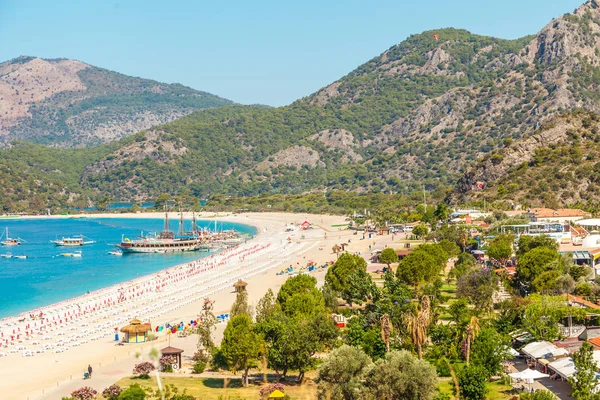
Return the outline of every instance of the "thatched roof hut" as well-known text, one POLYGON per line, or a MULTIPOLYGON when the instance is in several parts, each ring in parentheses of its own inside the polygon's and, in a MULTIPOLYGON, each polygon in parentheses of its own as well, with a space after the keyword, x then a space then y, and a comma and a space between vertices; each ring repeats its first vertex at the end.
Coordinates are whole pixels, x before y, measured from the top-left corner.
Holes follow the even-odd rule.
POLYGON ((248 284, 240 279, 232 286, 234 287, 236 292, 239 292, 245 290, 248 284))
POLYGON ((121 332, 125 333, 124 341, 131 343, 142 343, 147 341, 147 335, 151 328, 150 323, 143 323, 135 318, 131 320, 129 325, 125 326, 120 329, 121 332))

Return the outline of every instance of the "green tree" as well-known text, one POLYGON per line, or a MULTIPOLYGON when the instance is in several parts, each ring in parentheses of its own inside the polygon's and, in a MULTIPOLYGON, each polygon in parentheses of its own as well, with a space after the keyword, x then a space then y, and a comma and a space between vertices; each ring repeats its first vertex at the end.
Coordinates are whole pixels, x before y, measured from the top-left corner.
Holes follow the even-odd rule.
POLYGON ((379 327, 368 324, 365 318, 355 317, 348 321, 347 327, 344 331, 344 340, 349 345, 361 348, 371 359, 376 360, 383 357, 386 352, 386 345, 381 336, 381 331, 379 327))
POLYGON ((364 381, 365 391, 369 395, 374 399, 401 399, 432 400, 437 392, 437 375, 434 367, 425 361, 417 359, 407 351, 393 351, 386 354, 385 358, 377 360, 366 376, 364 381))
POLYGON ((457 296, 460 297, 466 298, 474 305, 476 310, 487 312, 491 311, 493 304, 493 296, 498 288, 498 279, 495 273, 489 269, 473 269, 462 276, 457 282, 457 296))
POLYGON ((379 292, 370 275, 366 271, 358 270, 353 272, 348 276, 347 285, 341 293, 341 297, 350 305, 354 303, 360 304, 378 298, 379 292))
POLYGON ((487 384, 489 377, 487 370, 484 367, 475 365, 470 365, 462 368, 457 374, 460 392, 460 398, 466 400, 484 400, 488 391, 487 384))
POLYGON ((329 268, 325 277, 325 281, 335 290, 340 293, 348 288, 350 276, 357 271, 366 271, 367 265, 366 261, 361 257, 357 255, 348 253, 342 253, 332 267, 329 268))
POLYGON ((418 238, 422 240, 427 236, 429 232, 429 228, 424 224, 420 224, 420 225, 415 226, 412 231, 413 234, 418 238))
POLYGON ((506 236, 502 235, 492 241, 489 246, 487 251, 487 255, 491 258, 499 262, 504 266, 508 260, 512 255, 513 251, 512 244, 512 236, 506 236))
POLYGON ((397 254, 395 250, 391 248, 385 248, 381 253, 379 257, 379 261, 382 263, 387 264, 388 268, 389 268, 392 263, 396 263, 398 262, 398 258, 397 254))
POLYGON ((318 398, 331 400, 344 399, 355 399, 359 397, 362 386, 361 380, 371 364, 370 358, 360 349, 346 345, 342 346, 334 350, 325 357, 318 371, 318 398))
POLYGON ((259 323, 267 318, 274 313, 277 307, 276 297, 271 289, 269 288, 266 293, 259 301, 256 307, 256 316, 255 318, 257 323, 259 323))
POLYGON ((286 314, 291 315, 296 313, 313 314, 322 313, 324 310, 324 298, 322 293, 317 287, 317 281, 315 277, 303 274, 301 274, 287 279, 280 289, 277 295, 277 302, 281 308, 286 314))
POLYGON ((225 329, 220 349, 223 357, 226 362, 229 369, 233 372, 243 371, 242 380, 244 386, 248 386, 248 375, 249 369, 257 366, 261 343, 261 338, 254 330, 254 325, 250 317, 246 314, 239 314, 230 319, 225 329))
POLYGON ((420 246, 412 252, 407 255, 399 264, 396 273, 397 277, 405 284, 414 286, 416 288, 423 284, 432 282, 438 278, 444 266, 445 262, 440 262, 445 257, 420 246))
POLYGON ((557 251, 546 247, 537 247, 522 255, 517 258, 517 275, 519 281, 525 284, 529 284, 544 272, 559 268, 559 255, 557 251))
POLYGON ((252 315, 252 310, 248 303, 248 294, 246 290, 241 290, 236 293, 236 298, 234 302, 230 311, 230 317, 232 317, 243 314, 250 316, 252 315))
POLYGON ((471 347, 471 363, 485 368, 489 376, 497 375, 502 372, 502 362, 511 357, 508 351, 510 347, 510 341, 505 337, 492 328, 485 328, 480 330, 471 347))
POLYGON ((575 372, 573 376, 569 378, 569 383, 571 384, 573 391, 571 395, 573 397, 577 400, 596 400, 600 399, 600 394, 594 392, 595 389, 599 382, 596 376, 598 368, 597 364, 594 360, 593 356, 594 348, 588 341, 582 343, 580 349, 572 355, 573 362, 575 366, 575 372))
POLYGON ((434 214, 435 219, 442 222, 446 223, 448 219, 448 216, 450 212, 450 210, 446 204, 442 203, 440 203, 436 208, 434 214))
POLYGON ((477 262, 475 258, 469 253, 464 252, 459 255, 457 260, 454 265, 454 266, 450 272, 450 276, 458 280, 460 278, 470 270, 476 266, 477 262))
POLYGON ((439 244, 444 250, 448 255, 449 259, 450 258, 458 257, 461 252, 461 250, 459 246, 454 242, 446 239, 444 239, 439 242, 439 244))
POLYGON ((523 255, 531 250, 535 248, 541 247, 545 247, 557 251, 559 247, 558 242, 553 238, 547 235, 532 236, 528 235, 521 235, 518 242, 517 256, 523 255))
POLYGON ((158 195, 155 201, 154 205, 155 209, 159 210, 163 210, 165 206, 169 205, 168 204, 172 199, 171 195, 167 193, 163 193, 159 195, 158 195))

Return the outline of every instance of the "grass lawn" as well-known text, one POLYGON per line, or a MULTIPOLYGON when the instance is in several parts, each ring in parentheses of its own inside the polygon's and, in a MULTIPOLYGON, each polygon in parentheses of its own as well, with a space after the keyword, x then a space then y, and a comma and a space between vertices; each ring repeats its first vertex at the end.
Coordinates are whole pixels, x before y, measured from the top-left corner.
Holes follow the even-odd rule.
MULTIPOLYGON (((510 394, 511 389, 512 389, 510 385, 500 384, 496 382, 492 382, 487 384, 489 391, 485 399, 494 400, 507 400, 512 398, 515 394, 510 394)), ((440 392, 450 394, 453 400, 452 391, 453 382, 450 380, 442 380, 438 385, 440 392)))
MULTIPOLYGON (((184 389, 187 389, 187 394, 194 396, 198 399, 206 400, 251 399, 258 399, 261 385, 251 385, 247 388, 242 388, 240 379, 229 380, 228 387, 224 389, 224 379, 218 378, 199 378, 193 377, 163 376, 161 379, 163 386, 172 384, 179 389, 179 393, 182 393, 184 389)), ((285 386, 285 393, 293 399, 312 399, 316 398, 317 389, 315 384, 311 381, 307 381, 302 385, 295 385, 291 384, 285 386)), ((124 378, 116 383, 124 389, 136 383, 143 387, 150 387, 157 390, 157 385, 155 376, 147 380, 124 378)))

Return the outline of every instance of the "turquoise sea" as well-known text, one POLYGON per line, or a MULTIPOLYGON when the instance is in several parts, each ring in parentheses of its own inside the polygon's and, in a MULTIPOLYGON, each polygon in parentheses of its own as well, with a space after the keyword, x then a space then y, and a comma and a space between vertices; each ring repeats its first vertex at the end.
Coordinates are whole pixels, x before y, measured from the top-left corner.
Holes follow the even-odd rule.
MULTIPOLYGON (((134 254, 115 256, 108 254, 121 239, 123 235, 129 238, 134 238, 142 233, 160 232, 165 224, 162 219, 103 219, 90 217, 73 219, 15 220, 0 219, 0 230, 2 234, 8 226, 10 237, 23 239, 27 242, 19 246, 13 247, 0 246, 0 254, 27 255, 27 259, 10 259, 0 258, 0 318, 17 314, 84 294, 88 291, 92 291, 199 258, 208 256, 209 252, 195 252, 171 254, 134 254), (77 248, 56 247, 50 240, 75 235, 83 235, 97 243, 77 248), (75 250, 82 250, 82 258, 61 257, 60 253, 71 252, 75 250)), ((255 235, 256 231, 254 227, 234 223, 218 222, 217 230, 235 229, 240 232, 255 235)), ((214 229, 214 222, 199 220, 198 226, 214 229)), ((177 231, 178 221, 170 221, 170 229, 177 231)), ((186 228, 191 228, 191 222, 186 220, 186 228)))

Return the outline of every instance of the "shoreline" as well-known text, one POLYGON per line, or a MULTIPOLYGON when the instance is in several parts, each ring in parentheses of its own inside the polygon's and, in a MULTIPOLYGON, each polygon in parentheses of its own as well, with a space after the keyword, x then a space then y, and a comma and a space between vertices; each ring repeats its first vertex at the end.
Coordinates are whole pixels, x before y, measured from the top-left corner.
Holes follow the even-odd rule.
MULTIPOLYGON (((88 293, 81 294, 74 297, 68 297, 62 300, 40 305, 36 307, 17 313, 0 317, 0 332, 2 332, 2 324, 9 320, 29 315, 44 310, 54 308, 67 302, 73 302, 78 300, 82 302, 89 298, 107 291, 114 290, 123 285, 135 285, 137 281, 143 281, 148 279, 154 275, 164 273, 187 263, 175 264, 164 267, 162 269, 126 280, 118 282, 92 290, 88 293)), ((145 213, 125 213, 121 214, 105 213, 93 214, 94 219, 164 219, 164 212, 147 212, 145 213)), ((13 218, 6 218, 12 221, 25 220, 48 220, 71 219, 93 219, 91 218, 74 218, 71 216, 49 216, 41 215, 39 216, 29 216, 13 218)), ((228 249, 224 249, 216 252, 195 252, 199 254, 205 255, 192 261, 196 262, 220 253, 228 249)), ((253 228, 255 232, 249 241, 253 240, 260 234, 260 230, 258 226, 234 221, 226 221, 245 225, 253 228)), ((179 219, 179 212, 169 212, 169 219, 179 219)), ((212 219, 204 218, 197 218, 198 221, 213 221, 212 219)), ((0 354, 2 351, 3 338, 0 337, 0 354)), ((184 221, 190 221, 192 216, 184 216, 184 221)), ((220 216, 222 218, 227 216, 220 216)), ((219 216, 213 218, 219 218, 219 216)))
MULTIPOLYGON (((233 249, 228 254, 220 253, 200 260, 199 264, 215 263, 220 266, 202 272, 202 266, 179 265, 167 269, 173 277, 172 284, 157 292, 145 291, 151 287, 140 282, 140 295, 95 312, 82 314, 79 318, 56 326, 41 336, 22 341, 21 346, 38 349, 46 343, 63 343, 67 350, 56 353, 57 346, 42 353, 34 353, 32 357, 23 357, 20 351, 0 358, 0 381, 6 382, 4 396, 9 399, 60 398, 78 387, 91 384, 101 389, 130 374, 133 366, 151 348, 161 348, 167 345, 167 336, 162 332, 155 341, 143 344, 129 344, 115 347, 114 330, 128 324, 133 317, 152 324, 153 332, 157 326, 195 320, 201 311, 204 298, 209 297, 215 302, 214 315, 228 312, 235 297, 232 284, 240 278, 248 283, 249 303, 254 306, 269 288, 276 292, 289 275, 278 273, 289 266, 304 267, 310 259, 320 265, 336 259, 330 250, 333 245, 353 239, 352 251, 364 251, 374 241, 360 240, 349 231, 343 231, 337 226, 344 221, 344 217, 321 215, 278 213, 249 213, 220 216, 221 220, 254 226, 258 229, 255 238, 233 249), (310 221, 315 229, 294 233, 286 232, 285 228, 289 223, 300 224, 306 220, 310 221), (97 378, 83 382, 81 372, 90 363, 97 378), (40 343, 32 346, 33 341, 40 343)), ((197 337, 193 335, 186 338, 171 337, 173 345, 186 349, 185 358, 189 358, 195 350, 197 337)), ((219 323, 214 339, 219 342, 226 323, 219 323)), ((326 270, 319 270, 312 274, 322 284, 326 270)), ((129 290, 128 284, 112 285, 111 291, 129 290)), ((128 217, 147 218, 147 213, 135 213, 128 217)), ((126 214, 107 214, 111 217, 123 218, 126 214)), ((0 353, 7 352, 7 348, 0 348, 0 353)), ((149 277, 153 279, 160 274, 155 273, 149 277)))

